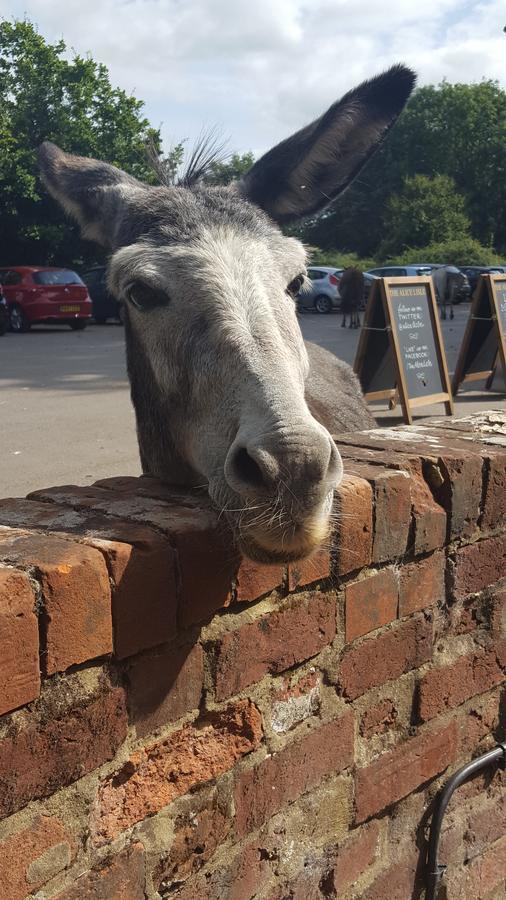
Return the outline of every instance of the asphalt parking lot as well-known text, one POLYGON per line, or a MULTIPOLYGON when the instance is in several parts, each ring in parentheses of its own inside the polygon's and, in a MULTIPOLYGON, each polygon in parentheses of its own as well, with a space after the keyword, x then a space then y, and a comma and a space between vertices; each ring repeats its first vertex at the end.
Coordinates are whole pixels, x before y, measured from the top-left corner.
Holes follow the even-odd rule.
MULTIPOLYGON (((34 327, 28 334, 8 334, 0 339, 0 496, 22 496, 34 489, 64 483, 88 484, 99 478, 118 474, 133 475, 140 474, 133 413, 130 401, 124 354, 123 327, 110 323, 104 326, 91 326, 82 332, 73 332, 66 328, 34 327)), ((339 314, 321 315, 304 313, 299 320, 305 338, 316 342, 352 364, 360 332, 342 328, 339 314)), ((462 415, 492 407, 506 409, 503 377, 498 377, 493 391, 487 393, 479 382, 477 390, 464 390, 456 404, 456 413, 462 415)), ((469 310, 469 304, 457 307, 455 320, 442 323, 449 370, 453 370, 469 310)), ((399 409, 390 413, 383 403, 373 409, 379 424, 395 424, 399 421, 399 409)), ((414 421, 431 414, 442 415, 445 409, 440 405, 423 409, 414 421)))

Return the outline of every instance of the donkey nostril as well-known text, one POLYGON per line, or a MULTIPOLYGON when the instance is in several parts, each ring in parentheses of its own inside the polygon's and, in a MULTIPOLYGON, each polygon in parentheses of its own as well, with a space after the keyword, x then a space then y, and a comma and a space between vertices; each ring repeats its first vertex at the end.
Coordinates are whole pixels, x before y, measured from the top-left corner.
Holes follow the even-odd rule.
POLYGON ((264 478, 262 470, 258 464, 249 454, 246 448, 241 447, 236 450, 234 461, 234 467, 236 475, 243 483, 253 487, 261 487, 264 483, 264 478))

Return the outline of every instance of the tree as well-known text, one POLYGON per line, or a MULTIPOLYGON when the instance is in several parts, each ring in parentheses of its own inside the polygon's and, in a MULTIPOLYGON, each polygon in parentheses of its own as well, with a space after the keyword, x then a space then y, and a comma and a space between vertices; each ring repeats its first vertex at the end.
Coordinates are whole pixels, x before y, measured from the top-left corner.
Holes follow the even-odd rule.
POLYGON ((37 172, 36 149, 44 139, 52 140, 65 150, 106 160, 147 181, 155 182, 156 176, 146 154, 148 143, 160 150, 160 135, 142 115, 142 102, 111 86, 106 66, 77 55, 70 61, 64 57, 66 46, 62 40, 54 44, 47 43, 29 21, 3 22, 0 27, 0 260, 2 264, 28 263, 37 264, 59 263, 69 265, 100 260, 100 252, 91 245, 84 250, 76 228, 62 221, 61 213, 40 185, 37 172))
POLYGON ((436 86, 425 86, 415 92, 391 133, 353 184, 320 219, 308 222, 302 236, 310 243, 326 248, 337 248, 365 255, 374 255, 385 236, 385 224, 389 198, 401 190, 405 178, 423 174, 430 178, 444 174, 454 180, 458 193, 464 197, 473 235, 484 244, 506 251, 506 94, 495 81, 484 81, 478 84, 451 84, 444 81, 436 86))
POLYGON ((400 193, 392 195, 388 202, 384 223, 386 236, 379 248, 379 256, 384 259, 392 252, 398 252, 406 247, 422 247, 431 243, 469 236, 470 232, 470 221, 466 214, 464 198, 456 192, 454 181, 447 176, 437 176, 432 178, 422 175, 405 178, 403 187, 400 193))
POLYGON ((238 180, 251 168, 255 160, 252 151, 241 154, 234 153, 229 160, 222 162, 218 161, 211 163, 208 174, 206 177, 206 183, 214 185, 227 185, 233 181, 238 180))

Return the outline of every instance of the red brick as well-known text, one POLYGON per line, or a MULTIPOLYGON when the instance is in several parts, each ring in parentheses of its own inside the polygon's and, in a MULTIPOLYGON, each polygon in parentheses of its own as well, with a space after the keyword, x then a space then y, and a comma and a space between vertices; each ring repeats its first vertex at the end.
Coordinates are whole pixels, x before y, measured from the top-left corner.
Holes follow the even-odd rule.
POLYGON ((454 590, 456 599, 461 599, 472 593, 478 592, 492 585, 498 580, 504 577, 506 570, 506 534, 484 540, 459 548, 456 552, 454 571, 454 590))
POLYGON ((492 636, 500 640, 506 638, 506 589, 495 591, 492 597, 490 607, 490 625, 492 636))
POLYGON ((64 869, 69 866, 75 854, 72 839, 61 822, 55 818, 44 814, 36 817, 30 825, 12 834, 0 841, 0 895, 3 900, 23 900, 64 869))
POLYGON ((336 550, 336 568, 337 574, 342 575, 359 569, 370 564, 372 557, 373 520, 372 489, 369 483, 365 479, 351 475, 345 475, 336 492, 335 507, 337 524, 334 541, 336 550))
POLYGON ((397 616, 398 602, 398 579, 392 568, 387 568, 356 582, 346 585, 345 592, 346 616, 346 640, 351 641, 392 621, 397 616))
POLYGON ((347 889, 355 883, 358 879, 376 860, 379 850, 379 823, 371 822, 361 828, 358 832, 354 832, 344 844, 339 847, 336 861, 333 870, 333 882, 336 893, 336 897, 340 897, 347 889))
POLYGON ((178 900, 252 900, 267 882, 272 874, 272 869, 261 848, 254 842, 232 850, 222 864, 212 870, 188 880, 176 895, 178 900))
POLYGON ((373 553, 373 563, 390 560, 403 555, 406 551, 411 519, 411 506, 410 479, 406 472, 392 472, 377 478, 374 483, 374 503, 375 507, 373 553))
POLYGON ((506 453, 491 453, 487 448, 487 457, 485 465, 485 488, 480 525, 481 529, 495 529, 506 525, 506 453))
POLYGON ((487 848, 506 834, 506 792, 504 788, 499 796, 494 797, 481 809, 475 812, 472 808, 466 823, 466 827, 464 837, 466 845, 466 861, 481 853, 486 852, 487 848))
POLYGON ((422 616, 413 616, 375 637, 366 639, 357 646, 352 647, 344 652, 340 665, 339 682, 343 694, 351 699, 355 699, 370 689, 397 678, 408 671, 421 665, 431 657, 432 649, 432 624, 422 616))
POLYGON ((262 735, 260 713, 250 701, 239 701, 223 710, 208 714, 199 721, 185 726, 165 739, 136 751, 123 766, 104 781, 99 790, 99 804, 94 828, 96 843, 103 843, 116 837, 120 832, 160 810, 174 799, 230 769, 236 761, 257 747, 262 735))
POLYGON ((129 543, 92 537, 87 539, 104 554, 113 584, 112 607, 115 655, 121 659, 173 638, 176 632, 177 612, 176 556, 168 541, 150 529, 130 524, 123 528, 129 543))
POLYGON ((0 715, 32 701, 39 695, 40 687, 38 622, 34 611, 35 599, 34 593, 28 577, 24 573, 8 568, 0 567, 0 715))
POLYGON ((505 680, 505 676, 493 651, 480 651, 458 659, 451 665, 434 668, 425 674, 418 685, 418 714, 422 722, 427 721, 449 709, 456 707, 475 695, 483 693, 505 680))
POLYGON ((430 556, 418 561, 403 566, 400 571, 399 617, 407 616, 416 611, 443 603, 445 599, 445 570, 446 560, 443 552, 437 551, 430 556))
POLYGON ((412 544, 410 548, 415 555, 428 552, 443 547, 446 542, 447 520, 447 513, 435 500, 426 481, 420 473, 413 471, 410 478, 410 491, 412 507, 412 521, 413 527, 412 544))
POLYGON ((313 787, 326 775, 337 773, 352 763, 354 743, 353 728, 353 715, 351 711, 313 731, 301 740, 293 742, 277 753, 267 757, 255 767, 243 771, 237 778, 234 794, 236 814, 236 828, 239 836, 244 836, 266 821, 285 805, 293 801, 313 787))
POLYGON ((502 886, 506 879, 506 836, 504 836, 485 851, 482 855, 475 858, 466 866, 455 874, 449 873, 446 886, 446 895, 449 900, 460 900, 469 898, 473 900, 485 900, 493 891, 502 886))
POLYGON ((360 735, 367 739, 375 735, 384 733, 394 726, 398 716, 398 713, 394 703, 389 699, 384 699, 377 704, 367 709, 363 715, 360 722, 360 735))
POLYGON ((392 750, 382 755, 368 766, 357 770, 355 799, 356 807, 356 821, 361 822, 380 812, 414 791, 421 785, 430 780, 440 773, 455 760, 458 750, 458 738, 456 722, 452 722, 448 726, 437 731, 423 733, 399 745, 392 750))
POLYGON ((285 733, 302 721, 318 713, 320 708, 320 674, 314 671, 300 677, 292 686, 287 681, 285 687, 275 693, 271 706, 271 727, 275 733, 285 733))
POLYGON ((380 874, 369 887, 360 896, 360 900, 407 900, 417 895, 414 890, 417 868, 419 861, 419 856, 411 853, 402 858, 398 859, 380 874))
POLYGON ((55 537, 36 534, 27 535, 19 533, 13 537, 0 534, 0 557, 16 565, 29 567, 40 583, 44 610, 42 618, 45 642, 42 646, 42 663, 46 673, 50 674, 112 652, 111 594, 107 569, 101 553, 97 550, 55 537))
POLYGON ((235 597, 238 602, 251 602, 281 586, 285 578, 285 570, 283 566, 275 566, 261 565, 244 558, 241 561, 235 577, 235 597))
POLYGON ((321 548, 316 551, 307 559, 288 565, 288 587, 290 591, 321 581, 328 579, 331 575, 332 558, 329 548, 321 548))
POLYGON ((233 631, 225 633, 216 646, 216 695, 218 699, 224 699, 242 690, 249 685, 260 680, 267 673, 276 674, 315 655, 333 640, 336 630, 336 601, 334 596, 314 592, 297 596, 282 608, 243 625, 233 631))
POLYGON ((70 685, 61 681, 59 694, 56 688, 47 702, 47 712, 42 711, 41 721, 33 714, 27 723, 15 732, 0 739, 0 816, 8 815, 24 806, 33 799, 49 796, 61 787, 69 784, 111 759, 126 736, 127 718, 124 693, 121 688, 103 689, 101 693, 82 694, 69 701, 67 697, 70 690, 70 685))
POLYGON ((135 725, 137 736, 143 736, 199 707, 203 689, 204 667, 202 646, 198 644, 193 646, 161 648, 131 660, 127 670, 130 719, 135 725))
POLYGON ((473 445, 467 445, 465 451, 452 447, 438 449, 437 463, 434 458, 424 465, 424 471, 437 501, 447 510, 450 539, 471 535, 475 529, 479 518, 482 494, 482 482, 483 462, 479 453, 473 452, 473 445), (434 476, 441 480, 440 485, 434 481, 434 476))
POLYGON ((480 698, 471 709, 467 709, 460 719, 460 744, 462 753, 475 753, 481 741, 497 730, 501 719, 500 706, 501 700, 500 691, 496 690, 490 697, 480 698))
POLYGON ((174 835, 170 848, 155 867, 153 878, 157 890, 167 888, 175 882, 180 882, 193 875, 211 858, 217 847, 224 842, 232 826, 232 821, 227 809, 220 804, 215 794, 213 793, 206 804, 193 802, 188 810, 178 816, 174 824, 174 835))
POLYGON ((137 842, 131 845, 117 855, 110 857, 99 866, 83 874, 67 889, 55 896, 53 900, 145 900, 144 881, 144 860, 145 856, 143 845, 137 842))

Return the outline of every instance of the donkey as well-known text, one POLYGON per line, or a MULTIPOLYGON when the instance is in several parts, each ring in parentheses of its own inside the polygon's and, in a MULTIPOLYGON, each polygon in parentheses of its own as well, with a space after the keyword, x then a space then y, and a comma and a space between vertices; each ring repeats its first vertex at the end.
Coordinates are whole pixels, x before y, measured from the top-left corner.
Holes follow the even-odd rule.
POLYGON ((327 536, 334 490, 342 478, 343 465, 332 434, 374 426, 352 369, 318 346, 304 344, 296 316, 295 298, 306 277, 306 253, 300 241, 284 235, 279 225, 319 212, 351 182, 395 122, 413 88, 415 76, 408 68, 397 66, 346 94, 321 117, 266 153, 238 183, 224 189, 190 179, 173 186, 148 186, 105 162, 69 155, 47 141, 39 150, 42 176, 49 191, 79 223, 83 234, 111 250, 107 279, 112 293, 125 304, 126 354, 143 471, 175 485, 205 486, 212 500, 228 520, 239 549, 250 558, 267 563, 298 560, 310 555, 327 536))
POLYGON ((432 277, 437 300, 439 301, 441 309, 441 319, 446 321, 447 315, 447 303, 449 303, 450 309, 449 318, 454 319, 454 308, 455 299, 459 292, 467 283, 467 278, 457 267, 450 265, 442 265, 433 270, 432 277))

